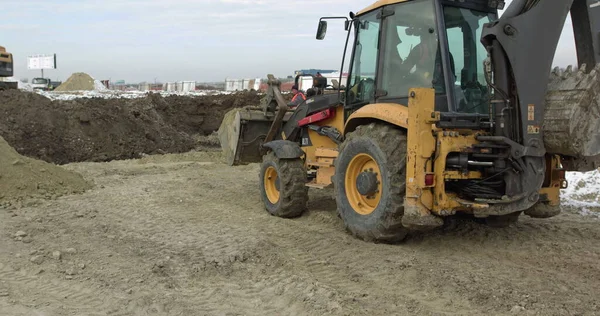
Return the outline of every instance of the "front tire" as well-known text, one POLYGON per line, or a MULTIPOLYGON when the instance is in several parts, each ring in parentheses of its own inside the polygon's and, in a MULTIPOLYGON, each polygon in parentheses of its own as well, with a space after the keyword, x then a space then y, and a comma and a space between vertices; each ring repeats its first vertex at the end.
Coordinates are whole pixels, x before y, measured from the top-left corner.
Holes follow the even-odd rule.
POLYGON ((305 185, 307 180, 307 173, 302 159, 279 159, 272 151, 264 156, 259 175, 261 196, 267 211, 272 215, 284 218, 292 218, 300 216, 307 209, 308 195, 308 187, 305 185))
POLYGON ((367 241, 397 242, 403 240, 409 231, 401 224, 404 208, 404 201, 406 182, 406 160, 407 140, 405 131, 380 123, 372 123, 357 128, 354 132, 348 134, 345 141, 340 147, 339 154, 335 164, 334 186, 338 213, 343 220, 347 230, 357 237, 367 241))

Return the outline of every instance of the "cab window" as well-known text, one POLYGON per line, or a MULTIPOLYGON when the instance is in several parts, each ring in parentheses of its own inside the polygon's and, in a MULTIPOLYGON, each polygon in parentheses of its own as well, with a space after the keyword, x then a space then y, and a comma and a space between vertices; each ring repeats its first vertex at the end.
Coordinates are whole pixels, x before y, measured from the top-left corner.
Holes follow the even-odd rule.
POLYGON ((393 14, 384 19, 384 37, 386 50, 382 55, 382 63, 380 81, 377 88, 385 91, 385 98, 398 98, 407 97, 410 88, 435 88, 437 93, 444 93, 444 82, 436 28, 434 4, 432 0, 420 0, 408 3, 400 3, 386 8, 386 10, 393 10, 393 14))
POLYGON ((377 70, 377 58, 379 50, 380 21, 377 17, 377 11, 364 15, 355 23, 356 29, 356 39, 354 49, 354 61, 351 68, 350 83, 348 93, 348 104, 368 103, 373 101, 375 97, 375 78, 377 70))

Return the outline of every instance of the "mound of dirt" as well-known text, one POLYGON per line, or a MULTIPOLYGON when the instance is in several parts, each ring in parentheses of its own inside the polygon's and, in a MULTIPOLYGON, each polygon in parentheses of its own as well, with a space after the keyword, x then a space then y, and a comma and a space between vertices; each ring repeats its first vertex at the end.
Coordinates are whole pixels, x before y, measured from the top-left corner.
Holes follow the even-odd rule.
POLYGON ((209 135, 213 132, 217 131, 226 112, 233 108, 241 107, 247 105, 259 105, 261 96, 254 92, 239 92, 241 93, 194 97, 171 95, 163 98, 157 94, 151 95, 147 98, 157 106, 157 110, 166 121, 174 126, 180 131, 190 134, 201 132, 204 135, 209 135))
POLYGON ((22 200, 29 198, 54 198, 62 195, 82 192, 92 187, 89 183, 85 181, 81 175, 67 170, 59 166, 19 155, 1 136, 0 138, 0 202, 4 203, 22 200))
POLYGON ((108 161, 118 159, 138 158, 145 154, 179 153, 189 151, 199 145, 199 136, 208 136, 217 130, 225 112, 234 107, 238 107, 244 104, 258 104, 261 98, 258 94, 249 92, 226 95, 204 96, 173 96, 163 97, 158 94, 149 93, 146 97, 135 99, 119 99, 85 98, 66 101, 58 100, 54 101, 35 93, 13 90, 0 92, 0 135, 22 155, 60 164, 85 161, 108 161))
POLYGON ((55 91, 69 91, 96 90, 96 85, 94 79, 86 73, 73 73, 68 79, 55 89, 55 91))

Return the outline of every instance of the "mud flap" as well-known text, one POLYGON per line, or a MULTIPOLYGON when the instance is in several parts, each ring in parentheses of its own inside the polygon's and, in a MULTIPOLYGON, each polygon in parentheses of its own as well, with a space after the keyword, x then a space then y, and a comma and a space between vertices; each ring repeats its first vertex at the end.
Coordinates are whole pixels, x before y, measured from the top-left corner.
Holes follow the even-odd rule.
POLYGON ((304 153, 298 144, 290 141, 284 140, 275 140, 277 141, 272 141, 264 144, 263 147, 271 149, 274 153, 277 158, 282 159, 294 159, 302 157, 304 153))

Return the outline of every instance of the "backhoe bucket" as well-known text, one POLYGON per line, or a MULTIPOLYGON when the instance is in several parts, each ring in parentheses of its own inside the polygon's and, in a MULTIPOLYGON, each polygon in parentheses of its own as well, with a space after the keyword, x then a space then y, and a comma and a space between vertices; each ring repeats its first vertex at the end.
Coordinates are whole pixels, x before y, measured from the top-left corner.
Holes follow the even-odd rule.
MULTIPOLYGON (((269 132, 275 118, 275 114, 271 113, 265 113, 257 108, 238 108, 230 111, 226 114, 218 131, 218 135, 225 160, 228 165, 242 165, 261 162, 264 153, 261 147, 265 140, 269 132)), ((284 116, 283 123, 287 121, 292 113, 288 113, 284 116)))
POLYGON ((567 171, 588 171, 600 167, 600 64, 588 72, 584 64, 579 70, 575 71, 570 67, 563 71, 556 69, 552 72, 546 97, 546 110, 543 124, 544 142, 547 152, 567 156, 567 171))

